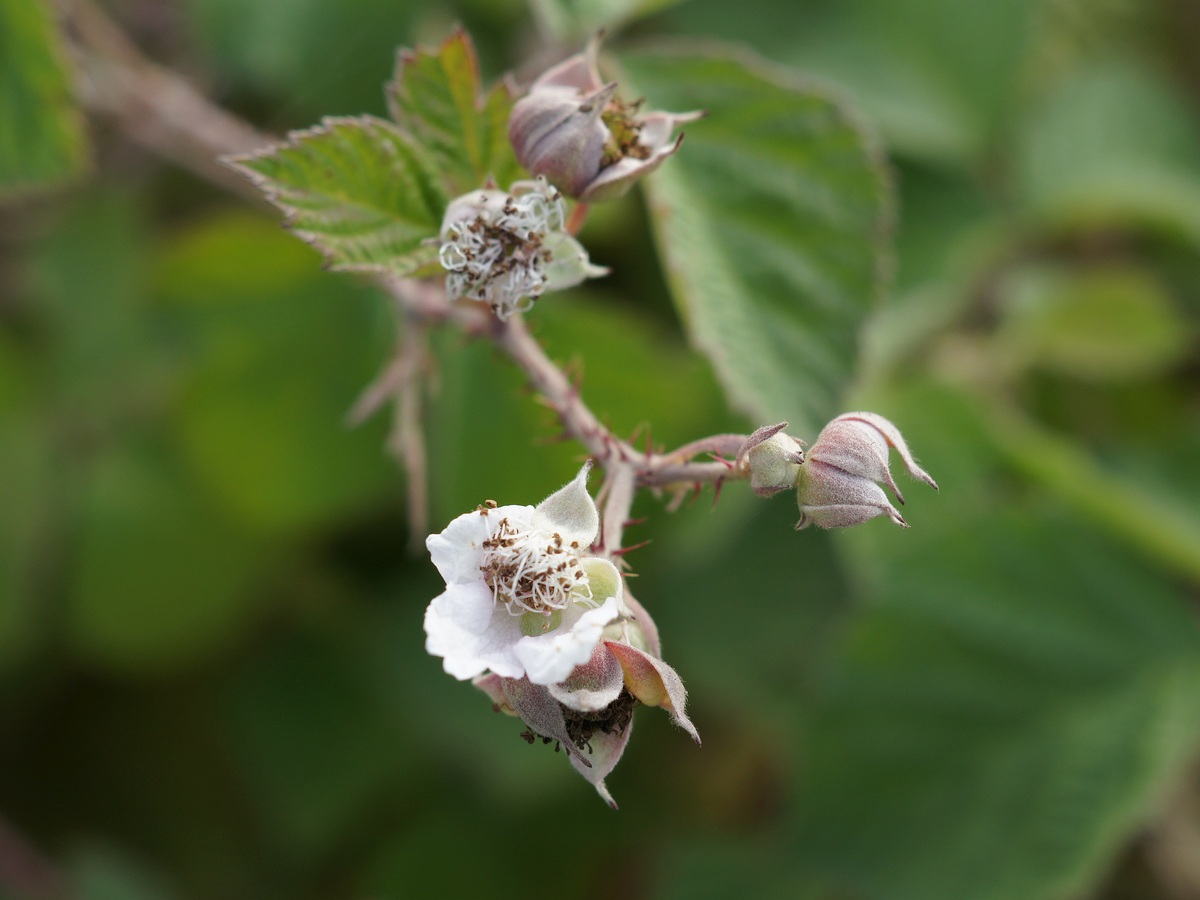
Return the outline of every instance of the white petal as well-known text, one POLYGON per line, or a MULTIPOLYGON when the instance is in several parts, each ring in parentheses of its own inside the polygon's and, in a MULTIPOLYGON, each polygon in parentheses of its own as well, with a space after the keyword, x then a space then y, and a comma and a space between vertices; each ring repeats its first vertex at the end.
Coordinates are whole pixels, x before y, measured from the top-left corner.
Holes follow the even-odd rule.
POLYGON ((464 584, 479 580, 483 553, 482 544, 495 530, 502 519, 508 517, 511 523, 517 520, 527 521, 533 513, 533 508, 526 506, 506 506, 493 509, 477 510, 458 516, 439 534, 430 535, 426 541, 432 560, 447 584, 464 584))
POLYGON ((430 603, 425 615, 426 649, 431 655, 442 657, 445 671, 460 680, 472 678, 488 669, 503 677, 520 677, 522 668, 514 653, 515 644, 521 637, 519 621, 494 603, 491 589, 480 579, 468 584, 452 584, 430 603))
POLYGON ((518 643, 524 639, 520 625, 520 617, 513 616, 502 605, 498 605, 493 611, 488 627, 480 637, 476 650, 478 657, 485 662, 491 671, 504 678, 520 678, 524 673, 524 667, 517 652, 518 643))
POLYGON ((517 643, 515 653, 523 666, 527 677, 533 684, 548 685, 564 681, 575 667, 588 661, 601 637, 604 627, 618 617, 618 597, 612 596, 599 608, 590 609, 574 618, 581 607, 576 603, 564 611, 563 626, 543 635, 522 637, 517 643))
POLYGON ((535 510, 549 522, 551 529, 558 532, 566 542, 578 541, 582 549, 590 546, 597 536, 599 529, 599 514, 586 486, 591 463, 587 462, 581 469, 575 479, 542 501, 535 510))

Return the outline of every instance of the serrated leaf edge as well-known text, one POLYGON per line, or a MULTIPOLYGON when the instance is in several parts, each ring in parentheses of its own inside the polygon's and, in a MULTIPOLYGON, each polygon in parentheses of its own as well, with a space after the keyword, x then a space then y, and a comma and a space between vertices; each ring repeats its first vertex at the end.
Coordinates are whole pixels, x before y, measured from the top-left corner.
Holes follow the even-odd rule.
POLYGON ((411 134, 393 122, 371 115, 356 116, 325 116, 318 124, 308 128, 289 131, 283 139, 249 153, 223 155, 217 158, 219 163, 247 178, 265 197, 270 203, 282 211, 284 226, 298 238, 318 250, 324 258, 324 266, 333 271, 393 274, 407 274, 420 268, 431 260, 421 258, 410 266, 403 267, 381 263, 377 264, 337 262, 334 258, 334 252, 323 245, 320 235, 294 226, 301 212, 281 199, 281 193, 271 185, 271 179, 251 167, 250 163, 255 160, 268 158, 282 150, 302 149, 303 140, 331 135, 338 126, 374 127, 381 126, 410 141, 415 140, 411 134))

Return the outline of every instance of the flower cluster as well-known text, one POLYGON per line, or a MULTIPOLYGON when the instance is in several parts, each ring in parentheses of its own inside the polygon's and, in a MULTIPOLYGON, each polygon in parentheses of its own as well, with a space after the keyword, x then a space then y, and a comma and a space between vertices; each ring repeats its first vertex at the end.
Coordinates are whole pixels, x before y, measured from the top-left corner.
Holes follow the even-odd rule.
POLYGON ((575 479, 534 507, 485 505, 454 520, 441 532, 426 539, 432 559, 447 586, 430 604, 425 614, 426 650, 442 659, 446 672, 461 680, 470 679, 491 697, 496 708, 524 719, 530 738, 556 742, 607 802, 616 807, 604 783, 629 740, 633 707, 640 704, 663 706, 698 742, 698 737, 684 710, 686 694, 679 676, 660 659, 657 633, 646 611, 625 593, 620 573, 609 559, 589 554, 599 530, 599 513, 585 486, 590 466, 585 465, 575 479))
MULTIPOLYGON (((685 713, 686 691, 677 673, 662 660, 658 632, 646 610, 627 591, 621 573, 611 559, 592 550, 600 529, 599 511, 587 490, 588 464, 575 479, 534 507, 488 503, 454 519, 442 532, 427 537, 427 548, 446 586, 425 610, 426 651, 442 660, 446 673, 471 682, 490 698, 495 710, 523 719, 526 741, 553 743, 611 806, 616 806, 605 782, 627 746, 637 705, 660 706, 699 743, 698 733, 685 713)), ((583 52, 544 72, 513 108, 508 135, 518 159, 534 177, 502 191, 493 182, 451 201, 440 228, 439 260, 446 273, 447 296, 484 302, 501 321, 529 310, 542 293, 570 287, 608 271, 591 264, 583 247, 569 233, 565 196, 587 203, 618 197, 677 151, 683 135, 672 137, 677 126, 702 114, 645 113, 617 97, 617 84, 601 82, 597 68, 598 39, 583 52)), ((729 467, 762 497, 794 489, 801 514, 796 528, 855 526, 881 515, 908 526, 883 489, 905 502, 889 471, 889 453, 895 448, 910 475, 937 489, 935 481, 918 466, 895 425, 872 412, 842 414, 826 425, 806 454, 801 441, 785 433, 786 423, 760 428, 746 439, 729 467)), ((581 206, 569 219, 578 225, 581 206)))
POLYGON ((518 182, 505 192, 492 183, 451 201, 440 228, 439 260, 446 273, 447 296, 483 301, 501 321, 530 309, 543 293, 572 287, 589 278, 607 274, 607 269, 591 264, 584 247, 567 232, 562 194, 588 202, 618 198, 638 179, 658 167, 678 149, 682 136, 671 138, 676 126, 703 114, 640 113, 638 104, 626 104, 616 96, 616 83, 602 84, 596 65, 598 38, 585 51, 549 69, 533 83, 527 95, 514 105, 508 132, 517 158, 537 180, 518 182))

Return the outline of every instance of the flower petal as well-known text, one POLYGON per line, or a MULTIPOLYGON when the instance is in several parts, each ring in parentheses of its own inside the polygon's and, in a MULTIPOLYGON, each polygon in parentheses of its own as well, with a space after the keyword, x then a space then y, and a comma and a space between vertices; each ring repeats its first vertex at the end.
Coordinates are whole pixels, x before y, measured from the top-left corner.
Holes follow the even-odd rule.
POLYGON ((482 543, 490 537, 502 519, 528 521, 533 511, 531 506, 505 506, 491 509, 482 508, 456 517, 441 533, 428 536, 425 542, 433 562, 447 584, 463 584, 479 580, 483 552, 482 543))
POLYGON ((586 779, 593 784, 599 794, 612 809, 617 809, 617 804, 603 781, 617 765, 629 740, 632 729, 631 719, 622 732, 616 733, 595 732, 588 741, 586 763, 583 756, 570 755, 571 765, 586 779))
POLYGON ((536 685, 556 684, 565 680, 574 668, 588 661, 601 638, 604 626, 619 617, 618 598, 613 596, 598 608, 590 609, 579 616, 580 604, 571 604, 563 613, 563 622, 559 628, 542 635, 521 637, 514 648, 515 654, 529 680, 536 685))
POLYGON ((563 682, 547 686, 550 694, 563 705, 580 712, 593 712, 604 709, 617 699, 624 686, 623 670, 616 656, 602 642, 597 645, 588 661, 576 667, 563 682))
POLYGON ((566 542, 578 541, 583 549, 591 545, 599 532, 599 516, 597 508, 586 487, 591 464, 589 460, 573 480, 538 504, 536 511, 547 519, 551 527, 559 532, 566 542))
POLYGON ((660 706, 667 709, 675 723, 686 730, 699 745, 700 739, 697 731, 685 712, 686 692, 682 681, 674 669, 658 658, 625 644, 606 640, 605 644, 618 659, 624 672, 625 685, 636 699, 649 706, 660 706))
POLYGON ((674 143, 656 151, 644 159, 632 156, 627 156, 604 168, 587 186, 578 196, 581 201, 589 203, 601 202, 616 199, 624 195, 635 182, 656 169, 679 149, 683 138, 681 134, 674 143))
POLYGON ((425 614, 426 650, 432 655, 442 657, 445 671, 459 680, 473 678, 488 669, 503 677, 519 677, 524 670, 513 649, 521 638, 519 619, 508 614, 507 610, 495 604, 492 592, 481 579, 467 584, 452 584, 429 604, 425 614))

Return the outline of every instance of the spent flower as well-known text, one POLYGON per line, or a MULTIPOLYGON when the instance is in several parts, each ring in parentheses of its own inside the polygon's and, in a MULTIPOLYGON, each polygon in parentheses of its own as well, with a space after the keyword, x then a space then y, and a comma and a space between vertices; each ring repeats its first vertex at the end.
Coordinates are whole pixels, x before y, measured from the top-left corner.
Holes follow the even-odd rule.
POLYGON ((868 411, 842 414, 826 425, 807 454, 797 479, 797 494, 801 517, 795 528, 801 529, 812 523, 822 528, 855 526, 881 515, 887 515, 899 526, 908 527, 907 523, 879 485, 886 485, 901 505, 905 501, 889 470, 889 447, 898 452, 908 473, 936 490, 938 486, 931 476, 917 465, 898 429, 887 419, 868 411))
POLYGON ((617 806, 604 781, 616 766, 631 736, 634 709, 639 705, 660 706, 699 744, 701 739, 685 712, 686 692, 678 674, 660 658, 661 650, 656 629, 647 612, 629 595, 624 596, 619 617, 605 627, 604 634, 587 661, 575 667, 567 678, 556 684, 538 685, 527 678, 513 679, 490 673, 476 678, 474 683, 491 698, 495 709, 520 718, 529 729, 521 735, 532 744, 539 739, 564 750, 573 767, 596 788, 601 797, 613 808, 617 806))
POLYGON ((470 192, 452 201, 445 214, 440 231, 439 262, 447 272, 446 291, 452 299, 464 297, 486 303, 500 320, 530 309, 541 293, 573 287, 586 279, 607 274, 608 269, 591 264, 582 245, 565 232, 565 209, 560 193, 540 177, 536 181, 518 182, 507 193, 491 186, 470 192))
POLYGON ((509 138, 522 165, 535 175, 542 175, 571 197, 591 203, 623 196, 635 181, 657 168, 678 149, 683 136, 672 137, 676 126, 702 117, 702 112, 675 114, 661 112, 641 113, 640 102, 626 103, 618 97, 616 82, 604 83, 599 76, 596 59, 599 43, 598 37, 589 42, 586 50, 552 67, 535 80, 526 96, 515 104, 509 123, 509 138))

